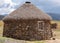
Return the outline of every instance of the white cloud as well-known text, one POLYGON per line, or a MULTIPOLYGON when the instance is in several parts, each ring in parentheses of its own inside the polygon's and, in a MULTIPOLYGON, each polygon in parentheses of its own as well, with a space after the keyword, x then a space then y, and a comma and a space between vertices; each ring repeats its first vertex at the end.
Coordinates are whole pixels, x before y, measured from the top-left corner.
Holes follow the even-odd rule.
POLYGON ((5 3, 5 5, 9 4, 9 6, 7 7, 1 7, 0 10, 0 14, 9 13, 13 11, 15 9, 11 9, 11 6, 17 5, 10 0, 0 0, 0 6, 3 6, 5 3), (3 2, 3 3, 2 4, 2 2, 3 2))
MULTIPOLYGON (((37 5, 39 6, 37 7, 40 7, 42 9, 46 9, 47 8, 48 9, 53 7, 57 7, 60 6, 60 0, 29 0, 30 1, 37 5)), ((4 13, 9 13, 14 9, 9 8, 12 6, 14 6, 25 2, 26 1, 28 0, 13 0, 14 1, 10 0, 0 0, 0 6, 4 4, 5 3, 10 4, 8 8, 0 8, 0 12, 1 14, 4 13), (3 3, 2 4, 2 2, 3 2, 3 3), (2 11, 3 11, 3 12, 2 13, 2 11)))
POLYGON ((0 14, 7 14, 11 13, 14 9, 7 8, 3 8, 1 9, 0 10, 0 14))
POLYGON ((1 6, 4 2, 4 0, 0 0, 0 4, 1 6))
POLYGON ((5 3, 10 3, 10 5, 13 5, 17 3, 14 3, 10 0, 5 0, 5 3))
POLYGON ((60 0, 51 0, 49 1, 54 2, 52 3, 58 6, 60 6, 60 0))
POLYGON ((56 3, 60 3, 60 0, 49 0, 56 3))

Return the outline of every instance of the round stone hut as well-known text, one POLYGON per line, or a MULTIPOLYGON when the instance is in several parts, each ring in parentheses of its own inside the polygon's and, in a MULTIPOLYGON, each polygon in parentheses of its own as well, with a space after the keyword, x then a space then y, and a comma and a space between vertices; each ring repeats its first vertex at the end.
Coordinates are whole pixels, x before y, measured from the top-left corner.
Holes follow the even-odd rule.
POLYGON ((14 11, 5 17, 3 18, 4 26, 3 32, 3 36, 6 37, 17 39, 22 40, 46 40, 51 38, 52 36, 52 31, 50 26, 51 22, 50 21, 52 20, 51 16, 50 16, 39 9, 30 2, 25 2, 25 4, 24 4, 14 11))

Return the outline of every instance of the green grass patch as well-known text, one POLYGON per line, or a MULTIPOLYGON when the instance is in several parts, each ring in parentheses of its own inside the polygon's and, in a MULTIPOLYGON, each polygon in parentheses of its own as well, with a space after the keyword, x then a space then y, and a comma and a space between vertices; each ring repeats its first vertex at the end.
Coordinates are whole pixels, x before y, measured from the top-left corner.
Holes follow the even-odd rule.
POLYGON ((54 29, 56 30, 52 30, 55 32, 60 32, 60 29, 54 29))
POLYGON ((44 43, 44 41, 37 41, 34 43, 44 43))
POLYGON ((25 43, 44 43, 46 41, 28 41, 25 43))
POLYGON ((4 43, 6 38, 4 37, 0 37, 0 43, 4 43))

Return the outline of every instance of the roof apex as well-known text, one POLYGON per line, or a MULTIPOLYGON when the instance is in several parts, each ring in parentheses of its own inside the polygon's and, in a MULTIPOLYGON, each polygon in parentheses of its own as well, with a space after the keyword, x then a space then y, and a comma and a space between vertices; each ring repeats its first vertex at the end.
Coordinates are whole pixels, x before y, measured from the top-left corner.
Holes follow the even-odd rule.
POLYGON ((30 4, 32 2, 27 1, 24 3, 29 3, 30 4))
MULTIPOLYGON (((34 19, 47 20, 51 20, 52 19, 51 16, 50 16, 39 9, 32 4, 25 4, 27 3, 24 4, 20 7, 11 13, 7 16, 3 18, 3 20, 10 19, 20 19, 18 20, 23 19, 34 19)), ((29 3, 29 2, 28 1, 28 3, 29 3)))

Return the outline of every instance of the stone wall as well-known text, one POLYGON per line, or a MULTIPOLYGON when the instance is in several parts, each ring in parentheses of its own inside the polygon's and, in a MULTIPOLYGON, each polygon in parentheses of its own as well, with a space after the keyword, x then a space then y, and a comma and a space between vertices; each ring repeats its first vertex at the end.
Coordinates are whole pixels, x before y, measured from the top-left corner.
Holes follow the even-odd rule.
POLYGON ((50 28, 48 23, 48 29, 46 26, 47 26, 47 22, 46 24, 44 27, 43 31, 42 31, 38 28, 37 21, 31 21, 27 20, 29 21, 16 21, 12 22, 8 21, 5 22, 4 27, 3 35, 4 37, 8 37, 22 40, 38 40, 49 39, 51 35, 52 34, 48 34, 50 33, 50 28), (40 30, 40 31, 39 32, 39 30, 40 30))

